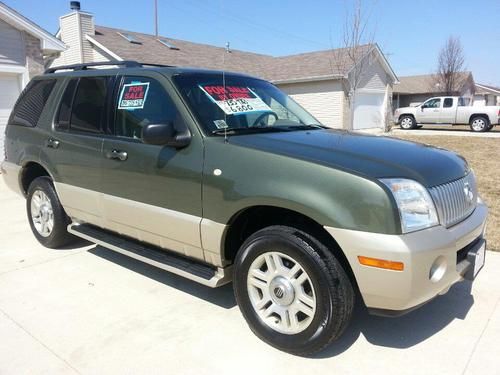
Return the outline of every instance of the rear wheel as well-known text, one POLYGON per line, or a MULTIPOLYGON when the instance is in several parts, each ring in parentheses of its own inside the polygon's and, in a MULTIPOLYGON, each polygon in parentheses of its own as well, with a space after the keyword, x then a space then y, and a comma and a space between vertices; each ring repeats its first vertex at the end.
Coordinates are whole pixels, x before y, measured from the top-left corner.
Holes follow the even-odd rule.
POLYGON ((272 226, 259 231, 249 237, 241 247, 235 262, 234 279, 235 296, 242 313, 253 332, 264 341, 280 350, 299 355, 308 355, 321 350, 333 341, 339 338, 350 321, 354 304, 354 291, 349 279, 341 265, 329 250, 321 242, 304 232, 294 228, 282 226, 272 226))
POLYGON ((475 132, 483 132, 487 131, 491 129, 490 126, 489 122, 487 118, 483 116, 477 116, 472 119, 471 118, 470 124, 471 130, 475 132))
POLYGON ((29 223, 33 233, 39 242, 46 247, 51 248, 58 248, 77 240, 76 238, 67 232, 67 227, 70 221, 59 201, 52 183, 51 179, 47 177, 38 177, 29 185, 26 205, 29 223))
POLYGON ((407 130, 416 128, 416 124, 415 119, 411 116, 406 115, 402 117, 400 121, 400 126, 402 129, 407 130))

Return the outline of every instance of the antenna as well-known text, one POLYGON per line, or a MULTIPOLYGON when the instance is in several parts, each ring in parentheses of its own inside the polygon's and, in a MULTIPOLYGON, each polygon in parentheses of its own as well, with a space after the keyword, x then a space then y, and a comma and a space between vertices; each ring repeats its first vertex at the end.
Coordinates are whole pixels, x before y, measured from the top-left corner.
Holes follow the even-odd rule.
MULTIPOLYGON (((229 51, 229 42, 227 42, 226 45, 226 51, 223 55, 223 66, 222 75, 224 94, 224 101, 227 101, 226 92, 225 69, 226 71, 226 55, 229 51)), ((223 111, 224 113, 224 120, 225 124, 224 133, 224 140, 226 144, 228 142, 227 135, 227 126, 228 128, 227 121, 227 116, 225 111, 223 111)))
POLYGON ((158 1, 156 0, 154 0, 154 9, 155 27, 155 35, 158 40, 159 33, 158 32, 158 1))

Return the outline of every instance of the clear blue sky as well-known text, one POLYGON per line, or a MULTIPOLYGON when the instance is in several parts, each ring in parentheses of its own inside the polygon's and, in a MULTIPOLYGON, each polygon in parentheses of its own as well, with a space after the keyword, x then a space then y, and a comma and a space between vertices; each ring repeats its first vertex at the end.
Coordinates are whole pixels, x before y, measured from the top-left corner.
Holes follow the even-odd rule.
MULTIPOLYGON (((311 0, 307 1, 291 0, 284 1, 270 0, 158 0, 159 10, 160 34, 169 37, 222 46, 229 40, 232 48, 274 55, 286 55, 340 46, 339 37, 347 9, 352 7, 354 0, 311 0)), ((476 82, 500 86, 500 0, 413 0, 363 0, 363 7, 369 17, 369 30, 374 32, 375 38, 399 76, 430 73, 435 70, 438 51, 449 35, 459 36, 464 47, 467 69, 473 72, 476 82)), ((147 33, 154 33, 153 0, 82 0, 82 10, 94 13, 96 24, 147 33)), ((7 4, 54 34, 58 28, 58 17, 69 12, 69 0, 2 0, 7 4)))

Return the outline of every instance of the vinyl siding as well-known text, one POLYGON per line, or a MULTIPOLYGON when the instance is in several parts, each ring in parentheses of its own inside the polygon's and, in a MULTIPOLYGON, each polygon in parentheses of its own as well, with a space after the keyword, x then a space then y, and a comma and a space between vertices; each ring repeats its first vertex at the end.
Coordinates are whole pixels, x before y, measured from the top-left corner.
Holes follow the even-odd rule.
POLYGON ((85 35, 89 35, 91 36, 95 35, 95 30, 93 18, 91 14, 80 13, 81 31, 82 40, 83 62, 90 62, 94 61, 94 56, 93 47, 91 43, 85 38, 85 35))
POLYGON ((0 19, 0 64, 4 64, 25 65, 25 49, 23 37, 21 32, 7 23, 0 19))
POLYGON ((322 123, 327 126, 334 128, 343 128, 344 94, 339 81, 328 80, 330 81, 324 81, 284 84, 276 85, 289 95, 322 123))
POLYGON ((385 91, 386 87, 389 82, 389 78, 386 72, 382 66, 380 62, 374 55, 368 57, 369 61, 365 64, 365 69, 362 75, 362 78, 358 87, 361 90, 378 90, 385 91))

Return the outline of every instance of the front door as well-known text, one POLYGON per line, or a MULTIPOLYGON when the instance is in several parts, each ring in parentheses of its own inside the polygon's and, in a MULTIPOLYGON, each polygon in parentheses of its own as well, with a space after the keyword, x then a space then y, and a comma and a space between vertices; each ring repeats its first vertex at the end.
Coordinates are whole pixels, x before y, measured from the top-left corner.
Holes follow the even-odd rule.
POLYGON ((143 72, 137 76, 120 76, 113 103, 113 135, 104 140, 102 164, 102 196, 105 225, 109 230, 196 258, 203 259, 203 254, 200 238, 200 224, 202 216, 201 191, 203 156, 203 146, 200 135, 195 133, 189 146, 179 150, 171 147, 143 144, 141 138, 142 128, 148 124, 158 124, 173 122, 177 130, 186 126, 182 116, 168 91, 172 89, 167 79, 158 73, 150 72, 143 72))
POLYGON ((440 120, 441 98, 432 98, 423 103, 419 109, 418 108, 416 114, 417 118, 417 122, 422 123, 438 123, 440 120))

